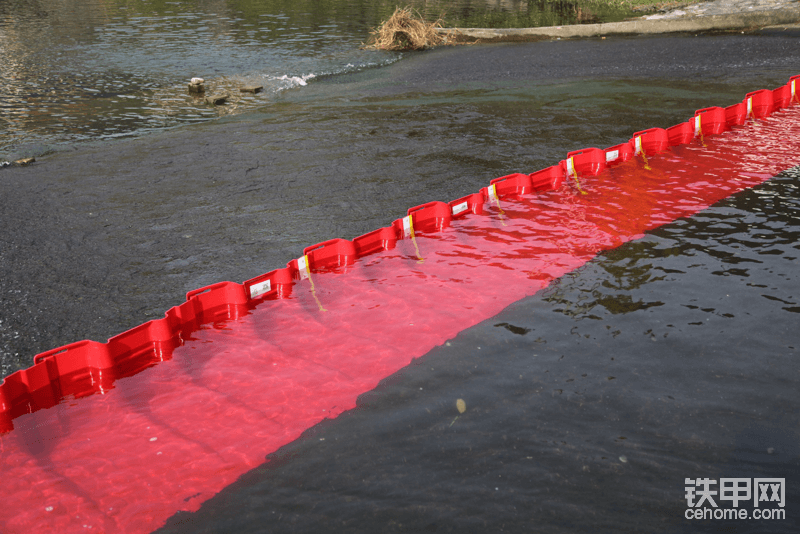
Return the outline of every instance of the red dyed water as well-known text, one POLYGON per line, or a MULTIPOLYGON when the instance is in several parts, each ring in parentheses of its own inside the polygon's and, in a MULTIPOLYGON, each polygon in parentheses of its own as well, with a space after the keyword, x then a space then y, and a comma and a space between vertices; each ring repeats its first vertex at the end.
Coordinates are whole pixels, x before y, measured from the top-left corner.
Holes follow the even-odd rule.
POLYGON ((100 394, 66 399, 56 406, 14 419, 15 430, 0 436, 1 499, 0 528, 2 532, 71 532, 75 531, 150 532, 179 510, 197 510, 201 503, 316 423, 356 407, 357 397, 436 346, 592 259, 597 253, 642 236, 648 230, 699 211, 729 195, 756 185, 800 161, 800 105, 727 133, 675 147, 645 160, 641 156, 579 181, 566 180, 558 189, 486 204, 483 214, 453 221, 450 227, 435 233, 417 232, 414 239, 400 239, 394 249, 359 259, 352 267, 314 274, 296 284, 289 298, 263 301, 241 317, 205 326, 182 341, 167 361, 112 384, 100 394))

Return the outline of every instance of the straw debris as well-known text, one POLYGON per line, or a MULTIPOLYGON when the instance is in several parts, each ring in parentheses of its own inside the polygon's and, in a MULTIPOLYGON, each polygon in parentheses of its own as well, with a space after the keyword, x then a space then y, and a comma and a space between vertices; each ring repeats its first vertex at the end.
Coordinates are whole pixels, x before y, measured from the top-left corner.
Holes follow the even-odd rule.
POLYGON ((456 34, 455 30, 441 32, 443 20, 440 18, 433 22, 428 22, 416 11, 409 7, 400 8, 398 7, 390 18, 382 23, 377 29, 370 31, 371 38, 364 48, 371 49, 396 51, 421 50, 434 46, 453 43, 456 34))

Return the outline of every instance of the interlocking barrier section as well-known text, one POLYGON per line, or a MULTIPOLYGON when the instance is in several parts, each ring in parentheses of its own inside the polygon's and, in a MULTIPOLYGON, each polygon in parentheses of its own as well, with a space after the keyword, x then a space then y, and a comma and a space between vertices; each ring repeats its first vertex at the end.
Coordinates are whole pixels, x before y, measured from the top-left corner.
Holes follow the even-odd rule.
POLYGON ((739 105, 700 109, 686 123, 636 132, 629 142, 605 149, 589 148, 572 152, 558 164, 530 174, 519 173, 495 178, 483 190, 449 202, 431 202, 409 209, 407 215, 387 226, 351 240, 335 239, 309 247, 285 266, 242 283, 222 282, 189 292, 186 301, 155 320, 113 337, 106 343, 82 341, 36 355, 33 366, 8 376, 0 387, 0 497, 0 532, 84 532, 84 524, 105 532, 150 532, 178 510, 197 510, 201 503, 313 425, 355 407, 357 397, 426 352, 595 257, 676 218, 691 215, 732 194, 757 185, 800 161, 800 101, 797 75, 779 89, 750 92, 739 105))

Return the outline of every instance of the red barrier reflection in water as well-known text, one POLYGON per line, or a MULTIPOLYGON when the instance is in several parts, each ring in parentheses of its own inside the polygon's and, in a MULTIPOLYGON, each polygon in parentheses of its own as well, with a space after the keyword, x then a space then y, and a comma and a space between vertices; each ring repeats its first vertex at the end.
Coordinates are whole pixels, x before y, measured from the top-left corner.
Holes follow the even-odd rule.
POLYGON ((573 180, 565 180, 557 190, 489 201, 480 213, 452 220, 441 232, 418 229, 414 239, 398 239, 394 248, 297 282, 287 298, 264 301, 233 319, 219 321, 187 335, 159 365, 107 384, 100 394, 81 398, 78 391, 53 407, 17 417, 14 430, 0 437, 0 470, 2 474, 0 528, 2 532, 70 532, 75 531, 150 532, 178 510, 197 510, 201 503, 313 425, 355 407, 357 397, 426 352, 593 258, 598 252, 640 237, 648 230, 696 212, 733 193, 758 184, 800 160, 800 105, 770 117, 720 135, 687 144, 610 167, 596 176, 579 176, 581 193, 573 180))

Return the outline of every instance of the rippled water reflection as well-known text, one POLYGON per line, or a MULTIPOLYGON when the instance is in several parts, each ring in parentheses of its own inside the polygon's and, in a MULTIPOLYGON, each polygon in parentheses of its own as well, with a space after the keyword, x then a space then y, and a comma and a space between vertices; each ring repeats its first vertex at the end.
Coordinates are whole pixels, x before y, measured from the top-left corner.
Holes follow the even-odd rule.
MULTIPOLYGON (((311 78, 389 64, 402 57, 397 53, 367 51, 360 48, 372 28, 388 17, 396 5, 386 0, 366 4, 352 0, 301 1, 259 0, 176 1, 76 0, 16 0, 0 4, 0 105, 3 134, 0 140, 0 160, 40 154, 54 150, 57 143, 111 138, 216 118, 267 105, 282 91, 304 85, 311 78), (186 82, 197 75, 207 80, 207 94, 229 93, 228 105, 214 107, 187 92, 186 82), (246 85, 264 85, 264 92, 256 96, 238 91, 246 85)), ((618 7, 599 14, 580 9, 570 2, 484 1, 456 0, 433 2, 417 0, 410 3, 431 18, 444 14, 450 26, 528 26, 618 19, 630 13, 618 7)))
POLYGON ((205 120, 267 103, 283 90, 305 84, 307 78, 390 63, 400 55, 359 50, 359 34, 365 34, 371 18, 344 14, 332 18, 325 10, 317 14, 309 2, 290 4, 269 1, 196 3, 192 2, 106 2, 102 0, 76 1, 62 2, 17 2, 0 8, 0 44, 4 60, 0 64, 0 105, 6 134, 0 144, 0 156, 13 156, 20 152, 43 153, 54 143, 66 140, 101 139, 205 120), (228 93, 232 96, 227 106, 212 107, 187 92, 186 84, 193 75, 206 78, 207 93, 228 93), (266 91, 256 96, 238 92, 242 85, 263 85, 266 91))

